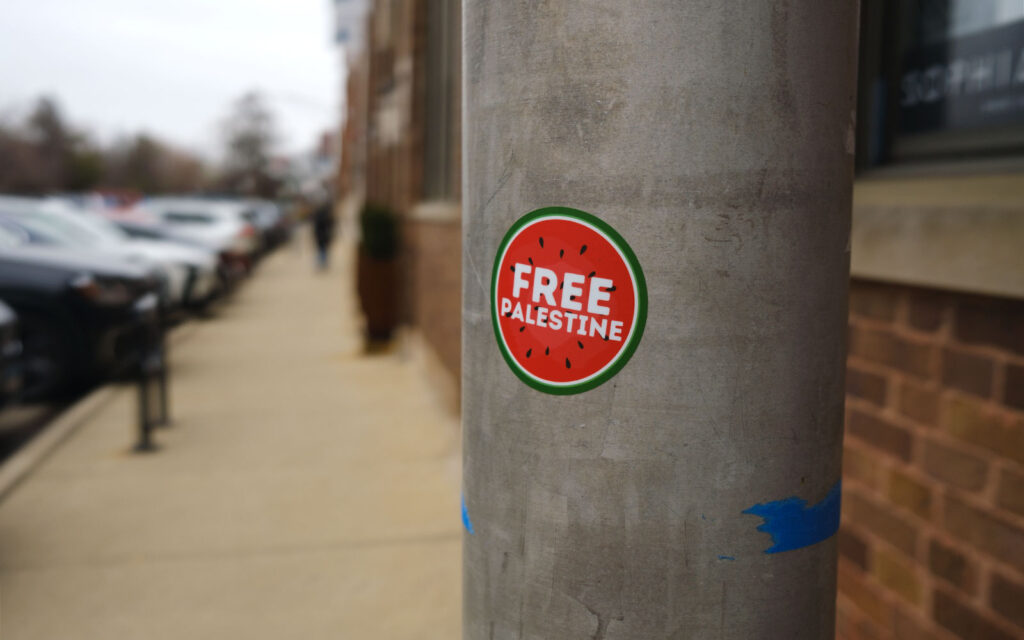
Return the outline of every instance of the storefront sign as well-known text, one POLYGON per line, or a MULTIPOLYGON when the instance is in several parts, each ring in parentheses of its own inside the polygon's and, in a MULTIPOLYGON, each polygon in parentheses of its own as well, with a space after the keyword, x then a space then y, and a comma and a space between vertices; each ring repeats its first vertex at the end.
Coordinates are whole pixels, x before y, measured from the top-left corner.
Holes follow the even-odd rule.
POLYGON ((1024 19, 1008 24, 918 47, 910 51, 904 59, 901 77, 900 110, 900 131, 904 133, 921 133, 995 126, 1024 124, 1024 19))

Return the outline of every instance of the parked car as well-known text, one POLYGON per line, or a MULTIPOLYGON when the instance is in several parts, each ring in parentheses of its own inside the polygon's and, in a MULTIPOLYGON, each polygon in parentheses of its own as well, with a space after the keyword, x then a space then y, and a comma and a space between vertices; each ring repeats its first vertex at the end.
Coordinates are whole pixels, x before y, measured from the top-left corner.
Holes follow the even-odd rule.
POLYGON ((216 258, 209 252, 198 248, 154 241, 134 240, 115 225, 87 212, 78 212, 67 208, 63 205, 19 198, 0 197, 0 223, 15 231, 29 243, 61 247, 70 247, 89 252, 120 258, 130 262, 154 266, 160 270, 166 282, 166 303, 168 309, 203 306, 212 298, 217 288, 216 258))
POLYGON ((157 240, 192 247, 210 250, 209 244, 180 233, 173 228, 163 224, 158 216, 152 212, 136 206, 126 208, 107 208, 91 209, 90 212, 112 223, 132 238, 141 239, 157 240))
POLYGON ((250 200, 245 202, 249 208, 248 220, 256 227, 260 235, 262 252, 267 252, 281 245, 291 236, 291 224, 279 205, 269 200, 250 200))
POLYGON ((14 310, 2 301, 0 301, 0 408, 17 397, 21 389, 22 381, 22 345, 20 339, 17 315, 14 310))
POLYGON ((58 251, 46 247, 26 244, 6 227, 0 227, 0 296, 18 315, 22 332, 24 393, 29 398, 45 397, 85 383, 124 373, 137 364, 142 353, 159 328, 159 279, 149 269, 120 260, 70 248, 58 251))
POLYGON ((237 201, 211 200, 199 198, 182 198, 161 197, 144 200, 141 206, 155 215, 161 224, 171 229, 179 236, 197 241, 218 253, 228 268, 247 271, 251 268, 260 244, 257 230, 250 220, 252 214, 243 203, 237 201))
MULTIPOLYGON (((98 213, 115 225, 130 237, 137 239, 159 240, 210 251, 217 250, 212 244, 182 233, 177 228, 163 224, 158 216, 152 212, 136 207, 128 209, 104 210, 98 213)), ((246 275, 246 270, 242 261, 234 256, 231 251, 219 251, 215 254, 217 259, 218 293, 232 290, 246 275)))
POLYGON ((201 307, 210 301, 217 292, 218 287, 217 270, 217 256, 210 250, 197 245, 191 245, 168 238, 140 238, 134 237, 104 217, 89 210, 72 210, 59 204, 55 207, 47 203, 40 214, 74 227, 83 237, 82 241, 98 251, 132 260, 142 260, 158 265, 164 269, 169 278, 169 297, 172 305, 193 308, 201 307))

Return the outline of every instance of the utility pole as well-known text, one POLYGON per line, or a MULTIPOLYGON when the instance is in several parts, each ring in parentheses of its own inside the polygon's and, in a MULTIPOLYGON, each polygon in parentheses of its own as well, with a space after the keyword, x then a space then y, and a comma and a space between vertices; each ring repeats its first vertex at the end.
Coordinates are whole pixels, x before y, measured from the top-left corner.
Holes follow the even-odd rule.
POLYGON ((543 2, 464 0, 463 246, 464 638, 509 639, 829 638, 833 637, 842 427, 858 3, 845 0, 777 0, 760 2, 677 0, 543 2))

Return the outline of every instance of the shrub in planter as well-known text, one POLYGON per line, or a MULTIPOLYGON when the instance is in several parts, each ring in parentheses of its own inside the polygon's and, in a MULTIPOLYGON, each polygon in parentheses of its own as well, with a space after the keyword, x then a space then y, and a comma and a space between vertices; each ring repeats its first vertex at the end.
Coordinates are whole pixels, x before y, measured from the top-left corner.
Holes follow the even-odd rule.
POLYGON ((357 276, 357 290, 364 315, 369 338, 373 340, 385 340, 390 338, 398 322, 398 220, 396 215, 388 208, 367 202, 360 214, 361 239, 358 253, 357 276))

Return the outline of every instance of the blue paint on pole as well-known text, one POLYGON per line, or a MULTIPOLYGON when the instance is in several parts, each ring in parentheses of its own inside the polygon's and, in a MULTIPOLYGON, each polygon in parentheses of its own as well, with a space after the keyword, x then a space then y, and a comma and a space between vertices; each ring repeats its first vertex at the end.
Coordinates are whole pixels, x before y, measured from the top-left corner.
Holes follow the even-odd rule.
POLYGON ((461 511, 462 521, 465 529, 470 535, 474 534, 473 526, 469 516, 468 511, 465 500, 464 495, 461 495, 461 511))
POLYGON ((726 555, 718 555, 718 559, 721 560, 735 561, 735 557, 726 555))
POLYGON ((837 482, 821 502, 808 507, 806 501, 795 496, 776 501, 758 504, 746 509, 742 513, 760 516, 765 521, 756 530, 771 534, 774 544, 763 552, 768 553, 777 553, 801 548, 815 544, 834 535, 838 529, 840 517, 841 483, 837 482))

